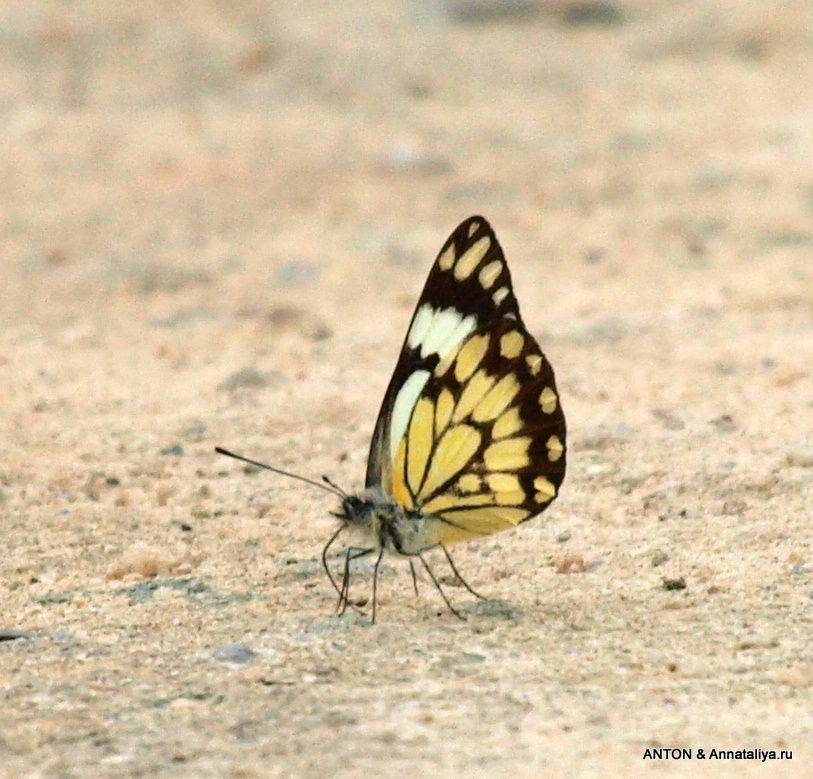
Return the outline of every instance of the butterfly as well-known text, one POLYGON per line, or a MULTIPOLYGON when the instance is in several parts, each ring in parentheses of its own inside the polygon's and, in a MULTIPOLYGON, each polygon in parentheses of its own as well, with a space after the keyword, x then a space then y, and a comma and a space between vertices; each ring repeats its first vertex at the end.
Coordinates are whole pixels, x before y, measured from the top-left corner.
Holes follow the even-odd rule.
MULTIPOLYGON (((328 488, 340 498, 339 526, 322 551, 322 563, 339 598, 340 614, 349 606, 350 563, 373 553, 372 618, 375 622, 378 571, 385 551, 407 558, 417 593, 414 559, 419 560, 451 611, 462 616, 451 604, 423 553, 440 548, 456 576, 473 595, 483 598, 460 577, 447 546, 518 526, 545 510, 558 495, 566 468, 566 425, 552 367, 522 321, 504 254, 489 223, 480 215, 463 220, 442 246, 419 298, 377 418, 369 450, 364 491, 349 495, 323 476, 328 488), (331 572, 327 560, 329 547, 347 530, 361 540, 346 550, 341 585, 331 572)), ((252 461, 248 462, 324 487, 320 483, 252 461)))

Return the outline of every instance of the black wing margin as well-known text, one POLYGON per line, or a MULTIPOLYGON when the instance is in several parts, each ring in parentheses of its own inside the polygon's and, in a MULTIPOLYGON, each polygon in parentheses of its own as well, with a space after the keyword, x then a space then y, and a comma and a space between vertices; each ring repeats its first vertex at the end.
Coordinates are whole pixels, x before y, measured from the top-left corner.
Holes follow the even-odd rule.
POLYGON ((509 271, 502 249, 490 224, 482 216, 472 216, 462 222, 452 233, 442 247, 430 271, 414 312, 396 365, 382 402, 370 446, 365 483, 367 487, 379 485, 390 467, 389 442, 389 423, 398 391, 415 371, 423 370, 432 371, 442 355, 433 352, 422 356, 420 346, 410 347, 410 335, 419 312, 427 305, 436 311, 453 310, 463 317, 473 317, 475 330, 501 319, 511 319, 522 322, 509 271))

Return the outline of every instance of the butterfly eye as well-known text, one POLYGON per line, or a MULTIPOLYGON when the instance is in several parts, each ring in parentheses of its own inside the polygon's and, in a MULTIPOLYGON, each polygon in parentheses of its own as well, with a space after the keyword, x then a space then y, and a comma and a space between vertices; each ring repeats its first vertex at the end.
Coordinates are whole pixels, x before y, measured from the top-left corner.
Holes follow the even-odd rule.
POLYGON ((345 517, 350 520, 360 521, 365 512, 365 508, 368 504, 357 496, 347 496, 342 501, 342 507, 345 517))

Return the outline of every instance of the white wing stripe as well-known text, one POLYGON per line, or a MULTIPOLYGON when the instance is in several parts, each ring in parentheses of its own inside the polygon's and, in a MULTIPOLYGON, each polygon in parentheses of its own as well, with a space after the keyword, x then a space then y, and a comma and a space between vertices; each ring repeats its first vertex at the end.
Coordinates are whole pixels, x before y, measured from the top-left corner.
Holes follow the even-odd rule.
POLYGON ((418 370, 411 374, 399 389, 393 405, 390 426, 390 456, 394 460, 397 448, 405 432, 418 398, 429 378, 431 372, 424 370, 418 370))
POLYGON ((431 354, 437 354, 442 358, 444 346, 448 350, 456 341, 450 345, 448 343, 450 339, 455 337, 459 339, 465 336, 465 332, 462 336, 457 336, 457 332, 464 320, 461 314, 454 308, 449 308, 436 311, 428 331, 422 340, 420 354, 422 359, 431 354))
POLYGON ((472 314, 462 320, 448 336, 443 341, 436 350, 441 359, 450 351, 468 337, 469 334, 475 330, 476 326, 476 319, 472 314))
POLYGON ((430 304, 424 304, 418 309, 408 335, 407 343, 410 348, 415 349, 421 344, 432 324, 435 315, 435 311, 430 304))
MULTIPOLYGON (((429 304, 424 304, 418 309, 407 337, 407 345, 413 349, 420 349, 421 359, 436 353, 441 359, 469 336, 476 328, 476 318, 473 314, 465 317, 454 308, 436 310, 429 304)), ((393 404, 390 424, 389 439, 390 456, 394 459, 399 444, 406 431, 416 403, 430 376, 430 372, 426 370, 418 370, 409 375, 398 391, 393 404)))

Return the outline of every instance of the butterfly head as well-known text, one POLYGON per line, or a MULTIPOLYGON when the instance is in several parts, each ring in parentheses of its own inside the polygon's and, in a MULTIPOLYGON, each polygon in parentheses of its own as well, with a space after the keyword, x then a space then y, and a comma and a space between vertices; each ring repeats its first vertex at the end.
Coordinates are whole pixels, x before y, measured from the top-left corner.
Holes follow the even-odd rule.
POLYGON ((369 488, 358 494, 342 496, 340 511, 334 514, 345 526, 377 535, 383 519, 391 517, 396 507, 384 497, 380 490, 373 488, 369 488))
POLYGON ((373 505, 371 501, 360 496, 354 495, 346 495, 341 502, 340 511, 335 513, 335 516, 341 520, 347 525, 366 525, 370 524, 373 511, 373 505))

